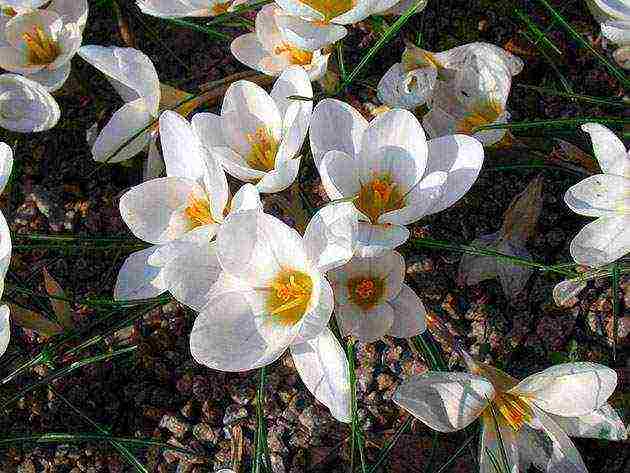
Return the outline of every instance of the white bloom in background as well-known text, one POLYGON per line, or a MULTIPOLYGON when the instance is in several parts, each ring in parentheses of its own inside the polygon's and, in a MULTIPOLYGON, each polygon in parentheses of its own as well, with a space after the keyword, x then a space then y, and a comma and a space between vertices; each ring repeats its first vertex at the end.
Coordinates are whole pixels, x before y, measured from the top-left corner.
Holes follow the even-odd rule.
POLYGON ((398 109, 381 114, 369 123, 351 106, 335 99, 324 99, 314 110, 310 132, 311 149, 325 189, 331 200, 355 197, 354 205, 359 214, 359 256, 374 256, 383 250, 396 248, 408 239, 409 231, 405 226, 419 220, 424 216, 438 212, 451 206, 465 194, 476 180, 482 166, 484 153, 481 144, 473 138, 462 135, 447 136, 428 141, 418 121, 409 111, 398 109))
POLYGON ((216 264, 214 245, 210 243, 228 214, 243 209, 258 209, 261 205, 258 194, 252 185, 243 186, 231 200, 225 173, 220 165, 204 147, 194 129, 186 119, 171 111, 166 111, 160 117, 161 143, 166 163, 166 177, 150 180, 132 188, 121 197, 119 206, 122 218, 135 236, 153 245, 149 248, 130 255, 120 270, 114 293, 115 300, 144 299, 154 297, 168 290, 178 299, 192 306, 200 305, 197 301, 206 293, 191 294, 190 287, 197 288, 197 278, 201 278, 207 289, 215 280, 205 271, 216 264))
POLYGON ((250 0, 137 0, 137 5, 143 13, 157 17, 164 18, 199 17, 208 17, 215 16, 233 11, 237 7, 248 4, 250 0))
POLYGON ((193 118, 193 122, 198 129, 204 145, 219 157, 227 173, 243 181, 255 183, 259 193, 270 193, 282 191, 293 183, 298 173, 300 162, 299 154, 308 131, 312 110, 312 101, 288 99, 294 95, 312 98, 313 94, 311 83, 305 70, 299 66, 291 66, 282 73, 275 83, 270 94, 254 83, 242 80, 232 84, 225 93, 220 116, 210 113, 198 113, 193 118))
POLYGON ((470 134, 486 145, 497 143, 505 134, 505 130, 491 130, 473 133, 475 127, 508 122, 509 118, 506 106, 511 87, 512 76, 518 74, 524 65, 520 59, 504 50, 491 44, 475 42, 440 53, 429 53, 409 43, 403 55, 402 62, 393 66, 380 81, 378 88, 379 99, 389 106, 412 109, 427 102, 431 110, 423 117, 423 126, 432 138, 456 133, 470 134))
POLYGON ((278 19, 278 23, 284 34, 294 45, 302 49, 314 51, 336 42, 346 36, 347 30, 344 25, 354 24, 366 18, 372 14, 374 5, 378 3, 384 8, 392 6, 399 0, 383 0, 379 2, 375 0, 276 0, 277 4, 288 14, 278 19))
POLYGON ((404 14, 410 7, 417 3, 420 3, 415 12, 416 13, 421 12, 427 6, 428 0, 399 0, 391 7, 391 0, 386 0, 382 1, 378 1, 373 10, 372 14, 389 15, 395 15, 399 16, 404 14))
POLYGON ((611 440, 625 440, 626 432, 622 421, 607 401, 616 388, 617 376, 613 369, 594 363, 569 363, 557 365, 530 376, 520 382, 504 372, 485 364, 472 361, 467 357, 469 373, 430 372, 413 377, 399 387, 393 398, 396 403, 433 429, 442 432, 451 432, 463 429, 480 417, 482 424, 479 464, 481 473, 492 473, 496 471, 491 458, 503 465, 503 456, 497 431, 497 425, 504 445, 508 464, 505 470, 514 473, 527 471, 530 465, 546 472, 587 472, 580 454, 568 436, 600 438, 611 440))
POLYGON ((630 156, 621 140, 609 129, 597 123, 582 124, 582 129, 590 135, 595 155, 603 172, 585 179, 573 186, 566 192, 564 200, 573 211, 581 215, 598 218, 587 225, 574 237, 570 248, 571 254, 577 263, 596 268, 615 261, 630 252, 630 156))
POLYGON ((588 5, 596 19, 601 25, 601 29, 603 36, 613 43, 620 47, 613 54, 614 58, 620 65, 626 69, 630 69, 630 3, 625 0, 587 0, 588 5))
MULTIPOLYGON (((0 211, 0 298, 4 291, 4 281, 10 262, 12 247, 10 231, 4 215, 0 211)), ((0 145, 0 194, 4 189, 9 180, 13 164, 13 150, 3 141, 0 145)), ((4 355, 10 340, 10 334, 9 307, 6 305, 0 305, 0 356, 4 355)))
POLYGON ((66 24, 76 24, 82 32, 86 24, 89 10, 87 0, 0 0, 0 8, 4 9, 3 13, 8 17, 30 12, 43 7, 48 10, 58 13, 66 24))
POLYGON ((211 368, 226 371, 245 371, 269 364, 278 359, 289 347, 297 370, 309 390, 330 409, 333 416, 344 423, 350 421, 350 391, 348 365, 342 348, 328 327, 334 303, 332 290, 324 275, 329 270, 344 264, 352 257, 356 234, 356 216, 349 202, 325 206, 310 220, 303 237, 275 217, 256 211, 240 212, 229 217, 217 236, 217 254, 222 272, 217 282, 211 289, 207 304, 195 321, 190 340, 191 353, 198 362, 211 368))
POLYGON ((320 79, 326 73, 330 53, 323 54, 321 50, 309 51, 298 48, 283 33, 278 24, 278 19, 287 16, 280 8, 273 4, 264 6, 257 14, 255 23, 256 27, 254 33, 247 33, 236 38, 231 44, 232 54, 241 62, 254 69, 271 76, 276 76, 292 65, 302 66, 308 73, 311 81, 320 79))
POLYGON ((351 334, 355 336, 362 342, 373 342, 387 335, 402 338, 408 338, 422 333, 426 328, 426 309, 414 291, 404 283, 405 269, 404 258, 398 252, 388 251, 381 256, 369 258, 356 256, 343 266, 327 272, 335 298, 335 315, 341 329, 346 335, 351 334))
POLYGON ((60 2, 60 6, 69 8, 58 12, 50 8, 43 10, 35 10, 20 14, 9 19, 3 17, 2 21, 7 21, 3 26, 3 34, 0 40, 0 66, 8 71, 21 74, 43 85, 48 91, 54 91, 63 86, 71 71, 71 60, 80 47, 82 39, 83 20, 82 9, 78 7, 84 7, 87 13, 87 4, 85 0, 75 3, 79 6, 74 10, 70 2, 60 2))
POLYGON ((22 76, 14 74, 0 74, 0 127, 13 131, 23 133, 28 133, 48 130, 56 125, 60 117, 60 111, 59 106, 53 96, 40 84, 22 76))

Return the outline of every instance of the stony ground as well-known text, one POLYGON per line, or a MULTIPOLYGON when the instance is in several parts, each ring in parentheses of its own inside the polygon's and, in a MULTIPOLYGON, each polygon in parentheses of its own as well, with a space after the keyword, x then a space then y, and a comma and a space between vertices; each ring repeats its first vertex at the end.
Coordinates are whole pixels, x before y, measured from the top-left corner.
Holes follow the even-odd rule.
MULTIPOLYGON (((195 456, 156 447, 134 449, 135 456, 152 472, 209 472, 232 465, 238 471, 249 471, 256 420, 254 402, 258 378, 256 373, 230 374, 216 372, 194 363, 188 351, 188 336, 195 315, 172 302, 150 311, 130 328, 58 363, 56 367, 135 342, 140 348, 131 356, 88 366, 32 391, 6 409, 0 418, 2 438, 54 432, 95 432, 93 421, 120 437, 149 437, 197 452, 195 456), (80 416, 68 403, 83 411, 80 416)), ((57 96, 64 114, 53 131, 36 135, 14 135, 0 129, 0 138, 17 149, 12 186, 2 197, 2 209, 14 233, 129 238, 127 243, 96 248, 71 243, 59 249, 31 248, 32 241, 16 237, 6 298, 40 311, 50 307, 45 299, 11 290, 14 284, 44 294, 42 271, 46 268, 73 299, 75 327, 86 327, 107 316, 123 319, 132 312, 95 309, 80 301, 109 299, 119 266, 135 244, 118 215, 117 200, 127 188, 141 182, 141 158, 128 165, 96 166, 91 157, 85 131, 97 120, 101 126, 122 103, 102 76, 76 57, 71 78, 57 96)), ((535 272, 519 297, 506 298, 497 280, 462 288, 457 275, 461 252, 421 248, 411 242, 402 248, 408 264, 408 280, 432 313, 444 320, 474 353, 520 377, 568 358, 602 362, 618 370, 621 386, 612 402, 630 422, 630 380, 628 319, 622 319, 614 358, 611 342, 613 305, 610 278, 593 281, 567 308, 556 308, 550 292, 561 277, 551 272, 535 272)), ((377 101, 372 87, 403 49, 403 38, 416 38, 421 31, 425 48, 437 51, 478 39, 506 47, 526 61, 524 72, 517 77, 509 107, 514 120, 619 115, 619 111, 534 92, 518 84, 559 88, 560 73, 578 93, 604 97, 623 96, 621 88, 596 61, 553 25, 547 32, 563 54, 553 58, 557 71, 522 34, 526 27, 511 11, 512 3, 483 0, 431 0, 425 12, 413 19, 344 98, 366 114, 377 101)), ((591 152, 590 144, 577 129, 516 131, 510 146, 488 151, 484 170, 470 193, 454 207, 415 225, 414 235, 463 244, 499 229, 510 202, 538 175, 543 183, 542 214, 527 247, 535 261, 550 265, 570 262, 568 243, 586 221, 567 210, 561 198, 565 190, 594 169, 582 165, 559 139, 591 152), (505 169, 503 166, 551 163, 550 167, 505 169)), ((92 7, 83 44, 134 44, 152 58, 163 82, 195 93, 201 85, 246 69, 229 55, 227 45, 185 28, 141 15, 131 1, 120 1, 120 17, 108 5, 92 7)), ((349 428, 334 421, 305 389, 286 355, 268 368, 264 402, 273 472, 342 472, 349 461, 349 428)), ((369 460, 407 417, 388 400, 401 380, 427 369, 420 355, 404 340, 388 339, 357 348, 358 400, 369 460)), ((134 471, 110 444, 90 442, 64 445, 0 444, 0 472, 119 472, 134 471)), ((433 472, 446 462, 473 432, 437 436, 415 421, 400 439, 383 471, 433 472)), ((591 471, 630 472, 630 444, 575 440, 591 471)), ((611 48, 600 41, 597 27, 581 1, 555 1, 567 19, 599 50, 610 57, 611 48)), ((41 336, 13 325, 13 341, 0 367, 2 376, 39 351, 41 336)), ((346 62, 352 67, 378 36, 368 21, 354 29, 345 46, 346 62)), ((299 220, 295 188, 267 199, 266 210, 287 219, 299 220)), ((52 372, 53 367, 40 367, 23 374, 0 388, 2 399, 52 372)), ((312 166, 302 169, 301 186, 312 207, 324 203, 312 166)), ((447 471, 475 472, 476 440, 447 471)), ((620 316, 630 317, 630 279, 622 276, 619 288, 620 316)), ((542 25, 551 24, 542 11, 530 6, 523 9, 542 25)), ((240 30, 227 28, 222 31, 235 36, 240 30)))

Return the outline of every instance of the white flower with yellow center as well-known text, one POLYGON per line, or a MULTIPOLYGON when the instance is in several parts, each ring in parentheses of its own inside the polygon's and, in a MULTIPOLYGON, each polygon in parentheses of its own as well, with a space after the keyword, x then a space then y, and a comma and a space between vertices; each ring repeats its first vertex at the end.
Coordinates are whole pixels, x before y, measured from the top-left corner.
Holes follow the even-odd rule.
POLYGON ((251 0, 137 0, 137 5, 143 13, 160 18, 202 17, 211 17, 234 11, 236 7, 246 5, 251 0))
POLYGON ((383 77, 378 86, 378 94, 381 101, 390 107, 415 108, 426 103, 431 109, 424 117, 423 125, 430 137, 436 137, 457 133, 472 135, 485 145, 490 145, 500 141, 505 134, 505 130, 474 131, 477 126, 506 123, 510 116, 506 109, 512 77, 522 71, 523 63, 519 58, 496 46, 486 43, 472 43, 439 53, 431 53, 409 43, 402 57, 402 62, 394 65, 383 77))
POLYGON ((35 10, 12 17, 2 17, 3 27, 3 33, 0 39, 0 66, 8 71, 22 74, 32 80, 41 84, 49 91, 55 91, 63 85, 70 74, 72 57, 77 53, 82 41, 83 17, 83 6, 87 12, 87 5, 86 0, 76 2, 79 7, 74 7, 68 2, 59 2, 60 11, 56 11, 51 8, 43 10, 35 10))
POLYGON ((381 256, 369 258, 356 256, 343 266, 328 272, 327 276, 331 283, 335 297, 335 316, 344 334, 352 334, 363 342, 373 342, 387 335, 402 338, 407 338, 417 335, 426 329, 426 311, 423 304, 413 290, 403 282, 405 274, 405 263, 402 255, 394 251, 388 251, 381 256))
POLYGON ((325 272, 346 263, 352 256, 356 237, 356 216, 350 203, 336 203, 323 208, 310 220, 303 237, 275 217, 256 211, 241 212, 230 216, 217 235, 217 256, 222 272, 210 292, 207 305, 200 311, 191 333, 190 348, 194 359, 210 368, 226 371, 244 371, 271 364, 289 348, 298 372, 308 389, 331 410, 333 416, 344 423, 350 421, 350 390, 347 360, 341 346, 327 327, 334 305, 332 289, 324 276, 325 272))
POLYGON ((503 456, 497 431, 498 426, 508 463, 505 470, 514 473, 528 471, 530 465, 546 472, 588 473, 578 450, 568 436, 625 440, 626 434, 625 427, 616 412, 607 402, 617 385, 617 376, 614 370, 595 363, 569 363, 557 365, 530 376, 520 382, 509 375, 491 366, 468 359, 469 373, 430 372, 411 378, 399 387, 393 398, 395 402, 431 428, 441 432, 451 432, 463 429, 480 417, 482 428, 479 458, 479 472, 494 473, 493 459, 503 465, 503 456))
POLYGON ((409 111, 398 109, 383 113, 369 123, 351 106, 335 99, 325 99, 318 104, 313 114, 310 132, 311 149, 325 189, 330 199, 351 198, 359 215, 359 256, 374 256, 383 250, 396 248, 409 238, 409 230, 405 227, 425 216, 446 209, 459 200, 470 188, 475 181, 482 166, 484 153, 481 144, 473 138, 462 135, 447 136, 428 141, 418 121, 409 111))
POLYGON ((59 106, 54 98, 43 86, 20 75, 12 74, 0 74, 0 127, 13 131, 23 133, 28 133, 48 130, 56 125, 60 117, 60 111, 59 106))
POLYGON ((255 32, 246 34, 238 37, 231 43, 231 50, 234 56, 241 62, 252 68, 272 76, 280 75, 284 70, 293 65, 303 66, 312 81, 320 79, 326 71, 330 53, 323 54, 321 50, 309 51, 296 47, 290 38, 284 35, 278 24, 279 19, 287 16, 281 9, 274 4, 270 4, 263 7, 257 14, 255 24, 255 32))
POLYGON ((282 191, 293 183, 298 173, 300 162, 299 154, 308 130, 312 111, 312 101, 294 100, 288 97, 299 96, 312 98, 313 94, 311 83, 305 70, 299 66, 291 66, 284 71, 276 81, 270 94, 254 83, 242 80, 232 84, 225 93, 220 116, 210 113, 198 113, 192 119, 198 130, 202 130, 200 136, 207 148, 220 157, 222 165, 229 174, 243 181, 255 183, 260 193, 270 193, 282 191))
POLYGON ((622 142, 612 131, 600 124, 589 123, 582 125, 582 129, 589 134, 593 143, 594 153, 603 172, 585 179, 573 186, 566 192, 564 200, 573 211, 581 215, 598 218, 587 225, 574 237, 570 248, 571 254, 577 263, 593 267, 599 267, 615 261, 630 252, 630 155, 622 142))
MULTIPOLYGON (((12 247, 10 230, 3 214, 0 211, 0 298, 4 291, 4 281, 10 262, 12 247)), ((9 180, 13 163, 13 150, 3 141, 0 145, 0 194, 4 189, 9 180)), ((10 340, 10 332, 9 307, 6 305, 0 305, 0 356, 4 355, 10 340)))
POLYGON ((120 270, 115 290, 115 298, 121 300, 140 299, 154 297, 169 289, 176 298, 194 307, 205 293, 191 293, 190 287, 197 288, 197 278, 201 278, 208 288, 215 280, 205 272, 216 263, 215 249, 210 242, 217 232, 228 214, 245 209, 257 209, 262 207, 257 192, 252 185, 243 186, 231 199, 225 174, 220 165, 202 144, 198 135, 189 122, 175 112, 167 111, 160 116, 160 139, 165 160, 167 177, 150 180, 132 188, 121 197, 119 205, 122 218, 135 236, 155 246, 131 255, 120 270))

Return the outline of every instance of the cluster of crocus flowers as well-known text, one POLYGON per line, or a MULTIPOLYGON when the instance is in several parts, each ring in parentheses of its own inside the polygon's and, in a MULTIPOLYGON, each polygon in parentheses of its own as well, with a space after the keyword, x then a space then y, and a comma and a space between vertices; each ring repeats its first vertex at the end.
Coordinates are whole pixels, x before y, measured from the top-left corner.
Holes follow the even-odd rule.
POLYGON ((505 123, 509 118, 506 106, 511 86, 512 77, 520 72, 523 66, 522 61, 510 53, 496 46, 486 43, 472 43, 439 53, 433 53, 421 49, 409 43, 402 57, 402 62, 392 66, 380 81, 378 88, 378 94, 381 101, 388 106, 412 109, 427 104, 431 110, 423 117, 423 125, 430 137, 436 137, 457 133, 461 133, 474 136, 485 145, 495 144, 504 137, 505 129, 477 131, 477 127, 505 123))
POLYGON ((484 152, 480 143, 474 138, 463 135, 446 136, 427 141, 422 126, 410 112, 402 109, 395 109, 382 114, 369 123, 353 107, 334 99, 325 99, 318 104, 313 113, 310 132, 311 150, 325 189, 330 199, 351 198, 359 217, 358 256, 375 256, 385 250, 397 248, 409 238, 409 231, 406 226, 426 216, 448 208, 459 200, 470 188, 477 178, 483 163, 484 152))
POLYGON ((566 192, 564 200, 573 211, 581 215, 598 218, 586 226, 574 237, 570 248, 571 254, 577 263, 596 268, 615 261, 630 252, 630 156, 623 143, 612 131, 600 124, 590 123, 582 125, 582 129, 591 136, 594 152, 603 173, 588 177, 572 187, 566 192))
MULTIPOLYGON (((4 281, 10 262, 12 247, 10 231, 4 215, 0 211, 0 298, 4 291, 4 281)), ((8 183, 13 165, 13 150, 3 141, 0 145, 0 194, 8 183)), ((6 305, 0 305, 0 357, 4 354, 8 346, 10 339, 10 332, 9 307, 6 305)))
POLYGON ((587 473, 584 462, 569 436, 625 440, 627 436, 623 422, 607 401, 617 386, 617 376, 615 371, 600 364, 584 362, 568 363, 556 365, 519 381, 503 371, 486 364, 474 361, 471 357, 463 353, 469 373, 430 371, 412 378, 400 385, 393 398, 395 402, 431 428, 441 432, 451 432, 463 429, 477 419, 481 420, 481 438, 479 456, 480 472, 504 471, 509 472, 528 471, 530 465, 548 472, 563 471, 587 473))

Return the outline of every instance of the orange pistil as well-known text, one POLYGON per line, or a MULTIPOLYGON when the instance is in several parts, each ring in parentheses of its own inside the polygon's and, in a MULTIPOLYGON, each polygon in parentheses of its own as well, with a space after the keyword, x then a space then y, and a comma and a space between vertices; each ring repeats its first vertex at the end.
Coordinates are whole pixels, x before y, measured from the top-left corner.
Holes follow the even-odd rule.
POLYGON ((283 325, 293 325, 299 321, 306 312, 311 298, 313 287, 313 283, 311 277, 307 274, 300 271, 288 270, 282 270, 271 285, 271 289, 267 298, 266 305, 269 313, 278 324, 283 325))
POLYGON ((533 413, 529 405, 518 396, 502 392, 500 392, 493 401, 495 409, 501 414, 504 421, 516 432, 520 430, 525 422, 532 421, 533 413))
POLYGON ((368 183, 361 186, 356 204, 357 208, 370 218, 371 223, 377 223, 379 217, 384 213, 404 207, 404 198, 402 194, 398 189, 396 183, 392 182, 391 178, 387 175, 383 175, 379 177, 375 177, 368 183))
POLYGON ((287 54, 289 60, 291 64, 304 66, 308 65, 312 62, 313 54, 312 52, 306 51, 292 46, 286 43, 275 47, 274 53, 278 55, 283 54, 287 54))
POLYGON ((483 101, 472 107, 470 111, 466 113, 462 119, 457 122, 456 127, 457 133, 472 135, 474 129, 480 126, 491 124, 495 122, 503 112, 502 105, 495 100, 491 100, 489 101, 483 101))
POLYGON ((215 16, 227 13, 231 5, 231 1, 226 1, 228 2, 219 3, 215 4, 211 9, 211 13, 215 16))
POLYGON ((60 52, 59 48, 56 42, 42 30, 42 28, 36 25, 31 33, 23 33, 22 37, 26 44, 28 50, 29 62, 34 65, 44 65, 52 63, 59 56, 60 52))
POLYGON ((185 214, 189 219, 193 228, 214 223, 216 223, 213 218, 210 206, 210 202, 205 198, 200 198, 192 194, 189 197, 189 203, 185 210, 185 214))
POLYGON ((369 277, 358 277, 347 280, 347 284, 350 300, 365 310, 368 310, 378 304, 384 294, 385 284, 383 280, 369 277))
POLYGON ((268 129, 261 127, 254 133, 247 135, 247 139, 251 146, 251 150, 247 156, 246 160, 252 168, 261 171, 269 171, 274 169, 276 156, 279 146, 278 142, 268 129))

